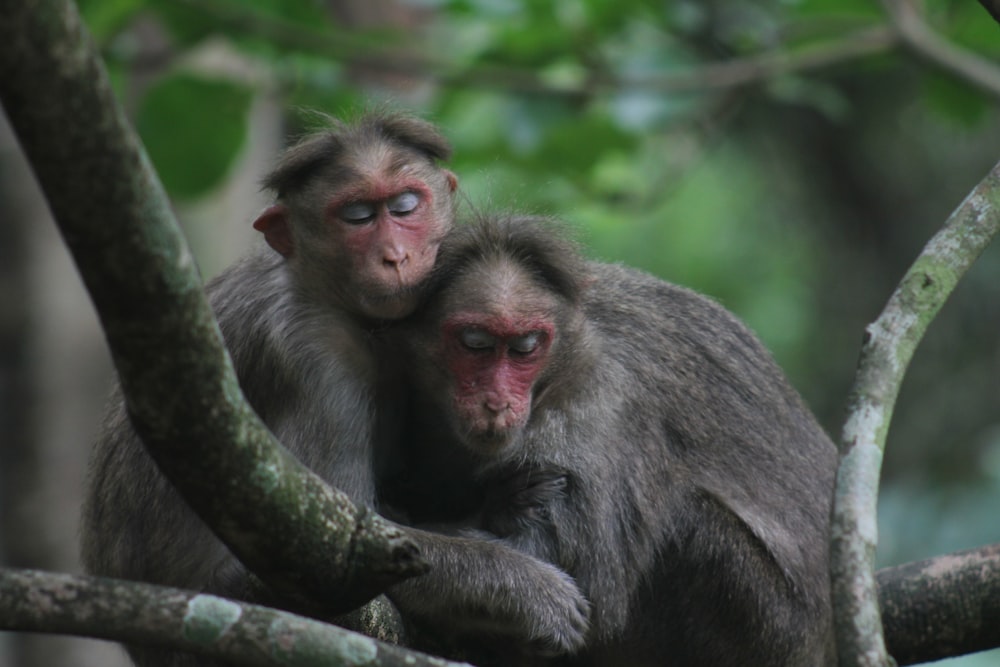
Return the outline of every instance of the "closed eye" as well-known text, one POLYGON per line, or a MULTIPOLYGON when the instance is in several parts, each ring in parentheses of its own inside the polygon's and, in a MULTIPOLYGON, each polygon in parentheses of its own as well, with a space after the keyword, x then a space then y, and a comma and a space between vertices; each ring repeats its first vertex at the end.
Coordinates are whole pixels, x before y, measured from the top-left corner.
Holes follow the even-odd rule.
POLYGON ((529 354, 535 351, 541 343, 542 339, 542 334, 538 332, 533 332, 525 335, 512 338, 508 341, 508 346, 511 351, 521 354, 529 354))
POLYGON ((363 224, 373 219, 375 215, 375 208, 374 204, 367 202, 352 202, 341 207, 338 212, 338 217, 345 222, 352 224, 363 224))
POLYGON ((471 350, 481 350, 492 349, 496 344, 496 338, 485 331, 480 329, 466 329, 459 333, 459 339, 463 346, 471 350))
POLYGON ((410 214, 416 209, 420 202, 420 198, 418 194, 413 192, 404 192, 387 200, 387 207, 390 213, 397 216, 404 216, 410 214))

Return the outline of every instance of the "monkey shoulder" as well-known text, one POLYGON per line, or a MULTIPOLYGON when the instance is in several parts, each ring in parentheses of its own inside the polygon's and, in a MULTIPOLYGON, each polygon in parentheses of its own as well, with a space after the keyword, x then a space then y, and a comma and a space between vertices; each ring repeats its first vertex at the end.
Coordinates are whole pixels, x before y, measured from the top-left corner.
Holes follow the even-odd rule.
POLYGON ((590 268, 593 278, 585 298, 586 316, 605 342, 603 352, 614 355, 633 377, 644 381, 636 390, 682 391, 680 395, 669 397, 726 406, 745 412, 768 406, 787 415, 812 417, 766 347, 744 322, 713 299, 687 288, 670 283, 638 270, 618 265, 593 263, 590 268))
POLYGON ((741 320, 712 298, 685 287, 669 282, 637 269, 621 265, 594 262, 589 265, 591 279, 585 303, 588 315, 610 334, 625 334, 641 345, 671 339, 675 343, 690 343, 699 338, 710 340, 714 337, 722 336, 736 338, 745 346, 766 355, 766 351, 755 336, 741 320), (636 339, 636 335, 646 336, 645 340, 636 339))
POLYGON ((634 391, 653 392, 660 407, 669 411, 673 422, 710 429, 730 430, 732 436, 760 443, 780 435, 783 446, 806 439, 805 446, 830 452, 834 447, 760 339, 737 317, 710 297, 621 265, 595 263, 590 266, 594 278, 585 298, 586 315, 605 342, 603 350, 615 356, 631 377, 639 379, 634 391), (681 410, 688 414, 682 420, 676 413, 681 410))
POLYGON ((374 337, 359 321, 341 309, 325 304, 315 304, 296 291, 287 260, 267 248, 258 249, 241 258, 209 283, 206 288, 245 397, 276 437, 308 466, 359 501, 369 502, 371 493, 368 482, 369 451, 357 443, 370 443, 376 428, 374 405, 379 379, 374 337))
POLYGON ((628 434, 620 440, 634 447, 659 448, 659 456, 642 456, 645 463, 663 461, 663 474, 686 485, 690 494, 706 494, 727 506, 777 552, 784 564, 803 563, 803 548, 817 552, 825 529, 837 450, 761 342, 741 321, 716 302, 693 291, 623 266, 594 264, 591 269, 595 278, 585 300, 588 317, 594 324, 627 379, 622 389, 623 418, 617 427, 628 434), (812 543, 804 548, 794 534, 796 526, 805 533, 807 525, 812 543), (788 497, 800 499, 789 508, 788 497))
POLYGON ((281 405, 280 395, 295 395, 327 388, 350 387, 363 394, 374 384, 376 373, 371 336, 353 317, 337 309, 309 306, 295 293, 286 260, 266 247, 253 251, 236 262, 207 284, 206 291, 245 392, 255 408, 271 399, 271 405, 281 405))
POLYGON ((229 351, 237 363, 252 358, 259 358, 260 352, 266 352, 270 334, 280 328, 279 324, 291 307, 289 296, 291 292, 289 277, 283 259, 277 254, 264 249, 257 249, 234 262, 206 284, 206 294, 215 314, 229 351))

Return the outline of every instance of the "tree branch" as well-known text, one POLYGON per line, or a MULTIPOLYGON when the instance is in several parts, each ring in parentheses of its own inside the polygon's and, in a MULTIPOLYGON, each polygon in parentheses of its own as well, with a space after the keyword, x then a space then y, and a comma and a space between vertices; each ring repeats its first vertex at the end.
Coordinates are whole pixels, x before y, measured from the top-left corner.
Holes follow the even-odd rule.
POLYGON ((667 93, 692 92, 706 92, 762 83, 775 78, 822 69, 860 58, 887 52, 897 44, 897 39, 892 31, 881 25, 858 30, 828 42, 793 51, 779 51, 695 66, 674 73, 653 75, 642 78, 633 77, 605 81, 605 86, 610 89, 639 89, 667 93))
POLYGON ((194 592, 127 581, 25 570, 0 569, 0 630, 69 634, 190 652, 255 667, 283 667, 296 664, 322 664, 375 667, 459 667, 454 663, 417 653, 333 626, 289 613, 194 592))
POLYGON ((902 43, 920 58, 962 79, 995 97, 1000 98, 1000 66, 973 53, 960 48, 944 39, 927 25, 912 0, 882 0, 889 18, 902 43))
POLYGON ((155 461, 196 511, 246 565, 279 592, 298 598, 317 600, 336 613, 363 603, 392 583, 425 570, 414 545, 401 530, 371 512, 354 507, 343 493, 332 489, 279 446, 243 398, 192 259, 159 182, 113 94, 109 79, 70 0, 0 0, 0 99, 28 157, 99 314, 124 388, 131 419, 155 461))
POLYGON ((981 4, 999 25, 1000 23, 1000 0, 979 0, 981 4))
POLYGON ((996 165, 932 238, 902 280, 878 319, 867 328, 856 379, 849 397, 849 412, 842 436, 841 462, 837 477, 833 518, 831 563, 836 632, 840 665, 872 667, 890 664, 884 644, 875 587, 874 556, 877 539, 876 510, 878 483, 885 440, 899 386, 914 352, 927 327, 961 277, 1000 229, 1000 164, 996 165))
POLYGON ((876 575, 885 631, 889 652, 900 665, 918 664, 993 648, 1000 646, 1000 543, 982 548, 880 570, 876 575))
POLYGON ((309 30, 300 25, 284 22, 271 15, 263 16, 237 4, 209 0, 198 4, 198 8, 229 28, 266 38, 269 42, 326 56, 339 62, 396 75, 406 76, 453 88, 478 88, 501 89, 522 94, 573 97, 638 90, 666 93, 700 93, 758 84, 775 77, 820 69, 867 56, 887 52, 899 43, 895 32, 886 26, 868 27, 828 42, 797 51, 780 51, 679 69, 675 71, 644 76, 615 76, 604 73, 590 72, 583 74, 578 82, 554 83, 537 71, 491 64, 478 64, 460 69, 453 62, 407 53, 404 58, 395 50, 371 39, 333 30, 309 30))
MULTIPOLYGON (((786 49, 642 76, 616 76, 603 72, 585 71, 577 81, 555 83, 536 71, 481 63, 458 70, 453 62, 408 53, 401 57, 399 50, 365 36, 329 28, 314 31, 270 16, 263 16, 231 2, 210 0, 198 4, 199 8, 227 27, 266 38, 270 42, 327 56, 339 62, 396 75, 411 77, 449 87, 502 89, 522 94, 573 97, 637 90, 665 93, 706 93, 762 83, 777 77, 823 69, 845 62, 890 51, 902 44, 919 57, 996 96, 1000 96, 1000 68, 988 60, 954 46, 931 30, 906 0, 884 0, 891 24, 866 27, 824 43, 797 50, 786 49)), ((994 0, 979 0, 989 9, 994 0)))

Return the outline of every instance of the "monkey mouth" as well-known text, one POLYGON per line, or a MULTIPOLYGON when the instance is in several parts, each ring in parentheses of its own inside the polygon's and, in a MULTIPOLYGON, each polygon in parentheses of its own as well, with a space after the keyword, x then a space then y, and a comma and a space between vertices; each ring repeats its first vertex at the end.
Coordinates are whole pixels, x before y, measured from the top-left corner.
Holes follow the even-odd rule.
POLYGON ((492 455, 509 448, 515 441, 521 429, 515 424, 510 424, 502 418, 477 420, 468 425, 463 439, 469 449, 477 453, 492 455))
POLYGON ((421 292, 415 286, 403 286, 390 291, 382 290, 381 294, 370 293, 360 298, 360 305, 365 314, 370 317, 382 319, 400 319, 414 312, 419 304, 421 292))

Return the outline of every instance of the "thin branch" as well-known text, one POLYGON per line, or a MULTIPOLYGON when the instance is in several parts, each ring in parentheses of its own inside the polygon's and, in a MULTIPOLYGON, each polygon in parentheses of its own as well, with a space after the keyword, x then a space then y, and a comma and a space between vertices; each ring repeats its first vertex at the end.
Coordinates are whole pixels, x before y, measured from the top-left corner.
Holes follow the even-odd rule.
POLYGON ((836 485, 831 558, 833 597, 840 664, 846 667, 874 667, 890 664, 884 644, 874 579, 874 556, 877 540, 876 507, 879 476, 885 440, 898 390, 907 367, 924 332, 960 278, 1000 230, 1000 164, 996 165, 932 238, 902 280, 878 319, 867 328, 856 379, 849 398, 849 412, 842 436, 841 462, 836 485))
POLYGON ((823 69, 865 57, 888 52, 898 43, 894 32, 880 25, 862 29, 840 37, 836 40, 795 51, 780 51, 696 66, 674 73, 643 77, 627 77, 606 80, 605 85, 608 90, 635 88, 665 93, 706 92, 762 83, 779 77, 823 69))
POLYGON ((883 0, 883 4, 894 28, 903 44, 918 57, 962 79, 995 97, 1000 98, 1000 65, 961 48, 943 38, 929 27, 914 4, 911 0, 883 0))
POLYGON ((1000 543, 981 548, 881 570, 876 574, 884 626, 889 652, 900 665, 917 664, 994 648, 1000 645, 1000 543))
POLYGON ((316 600, 332 612, 352 609, 401 579, 426 570, 413 542, 401 530, 368 510, 356 508, 345 495, 331 488, 280 447, 243 398, 196 269, 157 177, 115 98, 107 74, 70 0, 0 0, 0 100, 28 157, 99 314, 124 388, 130 416, 152 457, 193 508, 243 562, 274 589, 292 597, 316 600))
POLYGON ((197 3, 199 9, 208 13, 221 25, 265 38, 269 42, 326 56, 339 62, 455 88, 490 88, 525 94, 575 98, 637 90, 668 94, 705 93, 760 84, 777 77, 820 70, 869 56, 890 52, 902 44, 918 56, 995 96, 1000 96, 1000 69, 996 64, 953 45, 933 32, 905 0, 885 0, 891 25, 870 26, 822 44, 814 44, 799 50, 788 49, 643 76, 614 76, 605 71, 584 71, 577 81, 555 83, 536 71, 490 64, 479 64, 461 68, 451 61, 406 53, 371 38, 326 26, 321 30, 314 30, 267 15, 256 14, 241 5, 217 0, 197 3))
POLYGON ((613 76, 605 72, 587 72, 576 82, 554 83, 534 70, 481 63, 460 69, 454 62, 410 53, 401 56, 398 49, 384 47, 380 42, 325 26, 322 30, 313 30, 224 1, 209 1, 197 3, 198 9, 211 15, 220 25, 264 38, 271 43, 326 56, 341 63, 413 78, 452 88, 485 88, 526 94, 576 98, 585 96, 639 90, 663 93, 704 93, 763 83, 775 77, 817 70, 869 56, 887 52, 897 46, 898 39, 894 31, 884 26, 867 27, 823 44, 816 44, 798 51, 774 52, 680 69, 676 71, 646 76, 613 76))
POLYGON ((454 663, 413 652, 325 623, 268 608, 198 593, 136 582, 26 570, 0 569, 0 630, 70 634, 188 652, 254 667, 283 667, 296 664, 383 667, 459 667, 454 663))

